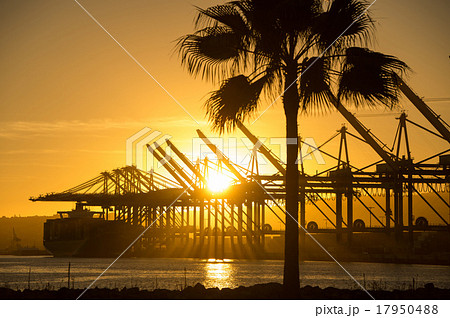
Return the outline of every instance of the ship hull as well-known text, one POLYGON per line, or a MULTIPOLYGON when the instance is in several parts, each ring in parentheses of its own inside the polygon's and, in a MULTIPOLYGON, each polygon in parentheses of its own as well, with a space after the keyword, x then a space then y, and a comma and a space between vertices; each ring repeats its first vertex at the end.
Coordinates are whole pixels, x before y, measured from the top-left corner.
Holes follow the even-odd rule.
POLYGON ((143 229, 141 226, 136 226, 118 221, 108 221, 101 219, 58 219, 54 220, 48 220, 44 225, 44 245, 46 249, 56 257, 118 257, 139 235, 143 229))

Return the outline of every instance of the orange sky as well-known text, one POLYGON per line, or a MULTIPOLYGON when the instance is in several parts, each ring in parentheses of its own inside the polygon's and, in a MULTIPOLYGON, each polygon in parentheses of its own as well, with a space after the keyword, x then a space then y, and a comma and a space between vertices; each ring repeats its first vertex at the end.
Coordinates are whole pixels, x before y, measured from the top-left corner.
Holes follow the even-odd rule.
MULTIPOLYGON (((174 42, 179 36, 193 31, 194 5, 205 7, 218 2, 212 1, 85 0, 80 2, 200 123, 200 127, 97 25, 72 0, 30 0, 14 1, 0 0, 0 175, 0 216, 50 214, 63 207, 69 208, 73 204, 45 203, 32 203, 28 201, 29 196, 65 190, 98 175, 102 171, 125 166, 125 140, 145 126, 173 135, 172 141, 186 152, 191 152, 191 137, 196 137, 195 130, 199 128, 211 135, 206 123, 202 107, 206 94, 216 86, 190 76, 180 65, 179 60, 173 53, 174 42)), ((449 1, 379 0, 373 6, 372 12, 377 22, 377 40, 372 48, 402 58, 413 70, 407 81, 424 98, 449 97, 450 51, 448 14, 450 7, 449 1)), ((303 137, 313 137, 318 145, 328 139, 345 122, 337 113, 300 117, 300 129, 303 137)), ((283 137, 285 120, 279 101, 249 129, 258 135, 268 137, 283 137)), ((386 143, 391 144, 397 123, 394 114, 372 117, 370 111, 363 111, 360 119, 386 143)), ((435 138, 411 128, 412 146, 415 158, 420 159, 449 147, 435 138)), ((376 154, 367 147, 357 143, 350 143, 351 160, 356 163, 370 163, 376 159, 376 154)), ((429 103, 448 123, 450 115, 449 102, 429 103)), ((412 120, 430 127, 406 100, 402 105, 412 120)), ((336 144, 327 149, 331 151, 338 149, 336 144)))

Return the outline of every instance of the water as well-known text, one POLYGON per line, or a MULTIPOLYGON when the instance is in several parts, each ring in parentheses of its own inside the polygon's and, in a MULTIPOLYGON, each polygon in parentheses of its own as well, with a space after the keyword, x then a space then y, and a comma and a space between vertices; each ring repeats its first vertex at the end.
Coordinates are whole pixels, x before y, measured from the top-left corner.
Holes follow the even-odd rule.
MULTIPOLYGON (((156 288, 179 289, 186 285, 194 285, 199 282, 207 287, 232 288, 270 282, 282 283, 283 262, 276 260, 227 260, 223 261, 192 259, 128 259, 119 259, 93 286, 114 288, 133 287, 138 287, 151 290, 156 288)), ((34 289, 67 287, 68 266, 71 262, 71 284, 76 288, 85 288, 112 263, 114 259, 33 257, 0 256, 0 287, 24 288, 28 286, 29 271, 31 268, 30 281, 30 287, 34 289)), ((411 287, 414 279, 416 287, 420 287, 429 282, 440 288, 450 288, 450 267, 434 265, 411 265, 367 263, 349 263, 342 263, 343 267, 363 285, 370 289, 406 289, 411 287)), ((343 288, 357 288, 356 284, 335 262, 304 262, 300 264, 301 274, 301 285, 343 288)))

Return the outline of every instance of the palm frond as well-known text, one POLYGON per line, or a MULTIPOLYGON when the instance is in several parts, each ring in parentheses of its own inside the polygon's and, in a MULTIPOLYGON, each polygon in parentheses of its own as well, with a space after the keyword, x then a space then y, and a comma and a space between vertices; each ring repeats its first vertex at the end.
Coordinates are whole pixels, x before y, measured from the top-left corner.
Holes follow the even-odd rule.
POLYGON ((225 4, 223 5, 218 5, 214 6, 204 9, 197 7, 198 14, 195 23, 196 28, 205 27, 216 26, 220 25, 225 26, 232 30, 236 33, 247 34, 249 31, 248 27, 244 18, 239 11, 234 5, 230 4, 225 4))
POLYGON ((264 78, 263 83, 264 83, 263 88, 266 97, 272 100, 276 99, 282 94, 283 90, 283 74, 284 66, 282 60, 278 59, 270 59, 262 68, 265 70, 259 74, 264 78))
POLYGON ((250 11, 246 13, 246 17, 251 28, 252 32, 252 38, 254 47, 253 51, 261 53, 255 57, 259 59, 259 63, 265 64, 269 61, 265 57, 275 58, 281 55, 286 45, 286 36, 280 28, 280 21, 277 16, 278 7, 279 5, 277 1, 263 0, 257 1, 248 1, 249 3, 250 11))
POLYGON ((329 54, 333 54, 346 47, 357 44, 361 44, 366 45, 370 38, 370 36, 374 29, 374 23, 367 11, 368 4, 366 1, 354 0, 333 0, 328 10, 319 15, 314 24, 313 28, 313 32, 318 34, 318 49, 323 50, 332 45, 328 52, 329 54))
POLYGON ((354 102, 356 106, 365 105, 374 106, 379 102, 390 108, 394 107, 398 102, 399 89, 396 74, 405 72, 408 68, 406 64, 395 57, 372 51, 364 48, 353 47, 347 49, 339 84, 338 99, 343 99, 354 102))
POLYGON ((200 30, 193 34, 189 34, 179 39, 176 47, 181 57, 181 62, 192 75, 196 76, 200 75, 204 78, 222 78, 238 70, 240 66, 245 66, 245 51, 242 50, 243 46, 241 37, 227 28, 222 26, 208 27, 200 30))
POLYGON ((330 72, 330 64, 329 60, 322 57, 313 57, 311 58, 305 58, 302 64, 302 72, 299 81, 299 93, 301 106, 304 112, 311 109, 326 111, 330 104, 329 102, 332 95, 330 87, 331 81, 330 72))
POLYGON ((296 35, 308 33, 313 24, 313 22, 321 12, 321 1, 315 0, 281 0, 277 1, 273 1, 277 4, 277 10, 276 14, 278 15, 279 23, 281 29, 285 34, 296 35))
POLYGON ((239 75, 231 78, 224 81, 219 89, 212 92, 205 104, 207 115, 212 126, 212 129, 221 133, 228 131, 232 131, 236 126, 238 121, 242 121, 247 117, 252 115, 256 110, 258 104, 258 100, 264 85, 267 78, 263 77, 253 82, 247 77, 243 75, 239 75))

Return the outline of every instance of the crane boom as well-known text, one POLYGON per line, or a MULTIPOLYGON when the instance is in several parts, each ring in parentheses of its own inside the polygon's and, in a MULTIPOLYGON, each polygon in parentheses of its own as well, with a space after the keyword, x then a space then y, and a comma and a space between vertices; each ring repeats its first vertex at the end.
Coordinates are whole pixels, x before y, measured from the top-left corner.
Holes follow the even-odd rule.
MULTIPOLYGON (((153 149, 151 145, 147 144, 147 149, 152 152, 153 156, 160 162, 163 163, 163 167, 172 175, 183 188, 188 189, 188 193, 193 191, 190 191, 190 186, 187 184, 185 182, 175 171, 171 166, 168 160, 164 159, 156 150, 157 149, 153 149), (164 165, 163 160, 167 160, 165 164, 164 165)), ((157 145, 157 147, 161 147, 159 146, 157 145)))
POLYGON ((394 156, 388 152, 383 149, 379 144, 370 134, 368 129, 352 114, 340 103, 336 97, 333 97, 332 100, 333 103, 336 108, 341 114, 363 138, 392 169, 396 170, 396 164, 394 160, 394 156))
POLYGON ((190 170, 200 179, 203 184, 206 184, 207 183, 205 178, 204 177, 195 167, 192 163, 169 139, 166 139, 166 141, 169 146, 174 152, 190 170))
POLYGON ((159 152, 162 156, 164 158, 165 158, 175 171, 190 185, 192 185, 193 188, 197 188, 193 181, 191 177, 187 175, 185 171, 178 164, 172 157, 168 155, 162 147, 155 142, 154 144, 155 146, 155 150, 159 152))
POLYGON ((198 129, 197 128, 197 133, 199 136, 203 141, 218 158, 218 159, 222 161, 234 175, 238 178, 241 183, 245 183, 247 181, 246 180, 239 172, 230 162, 230 161, 206 136, 198 129))
POLYGON ((442 136, 446 140, 450 143, 450 132, 447 128, 441 121, 438 115, 436 115, 428 105, 416 94, 413 91, 398 75, 397 77, 398 81, 400 90, 433 126, 442 136))
POLYGON ((282 175, 286 175, 286 170, 276 158, 271 154, 269 149, 255 136, 244 126, 242 122, 238 121, 237 120, 237 125, 238 127, 255 146, 260 145, 261 146, 257 148, 277 169, 282 175))

